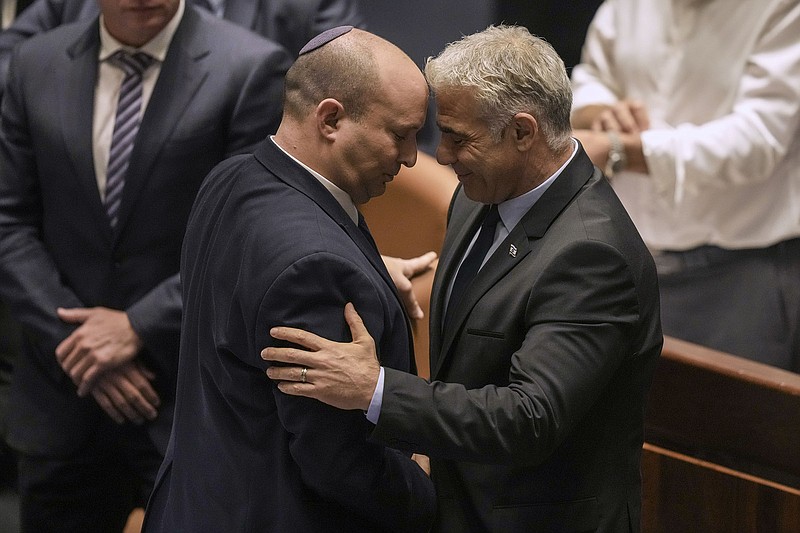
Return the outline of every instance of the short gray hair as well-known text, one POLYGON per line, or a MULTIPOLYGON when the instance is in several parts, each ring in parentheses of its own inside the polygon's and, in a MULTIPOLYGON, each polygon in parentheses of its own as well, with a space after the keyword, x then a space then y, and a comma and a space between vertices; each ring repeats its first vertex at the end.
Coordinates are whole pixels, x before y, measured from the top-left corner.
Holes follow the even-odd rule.
POLYGON ((549 147, 557 151, 563 149, 570 141, 571 132, 570 117, 572 95, 569 78, 563 62, 551 45, 542 39, 532 35, 524 27, 499 25, 465 37, 450 44, 435 58, 428 58, 425 68, 427 80, 434 93, 450 89, 473 88, 481 108, 480 112, 494 140, 499 142, 503 131, 515 114, 522 112, 529 113, 535 117, 549 147))

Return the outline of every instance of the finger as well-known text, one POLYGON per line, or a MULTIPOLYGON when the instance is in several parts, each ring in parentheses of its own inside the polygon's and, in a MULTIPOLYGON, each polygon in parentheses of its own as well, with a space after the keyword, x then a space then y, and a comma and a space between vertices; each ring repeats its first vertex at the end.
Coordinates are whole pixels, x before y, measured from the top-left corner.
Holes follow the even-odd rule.
POLYGON ((307 351, 291 347, 269 347, 262 350, 261 355, 262 359, 277 363, 283 363, 299 367, 305 366, 310 368, 314 366, 314 352, 307 351))
POLYGON ((406 260, 405 265, 404 272, 407 276, 412 277, 426 271, 431 267, 433 262, 437 257, 437 253, 430 251, 418 257, 406 260))
POLYGON ((124 395, 117 388, 116 384, 107 388, 106 391, 114 407, 119 411, 129 420, 136 424, 140 424, 144 421, 137 412, 128 402, 124 395))
POLYGON ((294 328, 279 326, 270 329, 270 335, 277 340, 282 340, 316 351, 329 344, 329 341, 310 332, 294 328))
POLYGON ((646 130, 650 128, 650 123, 648 114, 645 106, 640 102, 633 102, 631 105, 631 110, 639 130, 640 131, 646 130))
POLYGON ((626 133, 635 133, 638 129, 628 102, 614 108, 613 115, 615 120, 619 126, 619 131, 626 133))
POLYGON ((69 323, 82 323, 88 319, 91 313, 91 310, 87 308, 57 308, 57 314, 62 321, 69 323))
POLYGON ((416 319, 421 319, 424 315, 413 290, 413 286, 411 282, 408 278, 402 278, 395 281, 399 294, 403 302, 403 306, 407 311, 410 317, 416 319))
POLYGON ((402 293, 402 295, 404 301, 404 305, 408 311, 410 317, 417 320, 424 318, 424 314, 415 294, 412 290, 402 293))
POLYGON ((131 406, 139 414, 148 420, 152 420, 156 418, 158 413, 154 406, 144 397, 132 382, 123 376, 119 383, 119 388, 126 400, 127 404, 131 406))
POLYGON ((429 457, 425 455, 414 453, 416 454, 412 454, 411 459, 417 463, 429 477, 430 476, 431 470, 429 457))
POLYGON ((267 376, 274 381, 283 381, 304 383, 303 368, 306 368, 305 377, 305 383, 309 382, 309 375, 310 370, 308 367, 298 366, 270 366, 266 372, 267 376))
POLYGON ((146 380, 151 381, 155 379, 155 373, 151 370, 139 364, 138 369, 144 377, 146 380))
POLYGON ((125 420, 124 416, 116 409, 104 391, 99 389, 97 389, 92 392, 95 400, 102 409, 118 424, 123 424, 125 420))
POLYGON ((602 114, 600 118, 602 126, 602 131, 614 131, 618 132, 621 131, 621 126, 612 111, 607 111, 602 114))
POLYGON ((282 381, 277 384, 277 388, 282 392, 288 395, 295 396, 313 397, 311 393, 314 389, 314 385, 309 383, 302 383, 290 381, 282 381))
MULTIPOLYGON (((85 397, 94 386, 97 380, 101 376, 100 365, 94 364, 89 367, 83 374, 80 379, 77 392, 79 397, 85 397)), ((89 359, 87 358, 83 360, 89 359)))
POLYGON ((81 334, 76 329, 56 347, 55 354, 57 359, 63 366, 64 362, 73 351, 81 334))
POLYGON ((126 375, 131 382, 148 402, 154 407, 160 406, 160 398, 150 382, 155 377, 152 371, 140 365, 139 366, 130 368, 125 371, 126 375))
POLYGON ((76 386, 80 387, 83 381, 83 377, 88 370, 93 366, 90 357, 83 357, 76 362, 70 369, 68 372, 71 379, 76 386))

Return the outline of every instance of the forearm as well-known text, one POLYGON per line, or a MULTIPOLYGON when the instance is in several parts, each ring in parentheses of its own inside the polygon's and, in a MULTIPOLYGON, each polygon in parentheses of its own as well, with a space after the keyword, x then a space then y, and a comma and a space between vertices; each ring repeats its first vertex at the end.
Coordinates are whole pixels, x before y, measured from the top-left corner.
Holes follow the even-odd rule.
POLYGON ((573 129, 592 129, 592 125, 600 114, 611 107, 610 105, 602 104, 592 104, 573 110, 571 116, 571 121, 573 129))

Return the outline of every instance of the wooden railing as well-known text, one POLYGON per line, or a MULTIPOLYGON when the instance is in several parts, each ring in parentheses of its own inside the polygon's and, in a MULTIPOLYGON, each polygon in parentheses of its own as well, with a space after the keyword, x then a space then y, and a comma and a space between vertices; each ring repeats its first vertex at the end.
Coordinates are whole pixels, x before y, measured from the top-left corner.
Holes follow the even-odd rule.
POLYGON ((645 419, 645 444, 643 454, 643 531, 650 533, 670 532, 795 533, 800 532, 800 375, 771 367, 672 338, 667 338, 651 389, 645 419))

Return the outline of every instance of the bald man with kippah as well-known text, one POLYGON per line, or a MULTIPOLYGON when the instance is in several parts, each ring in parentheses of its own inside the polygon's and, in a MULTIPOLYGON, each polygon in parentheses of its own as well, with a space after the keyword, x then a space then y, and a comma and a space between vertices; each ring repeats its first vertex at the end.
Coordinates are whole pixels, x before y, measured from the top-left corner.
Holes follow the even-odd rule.
POLYGON ((432 523, 435 509, 433 483, 409 454, 370 440, 372 425, 361 411, 341 411, 313 400, 284 395, 263 375, 267 365, 260 357, 261 348, 274 342, 268 331, 277 324, 292 324, 332 338, 349 341, 349 331, 341 311, 346 302, 355 302, 374 340, 382 364, 406 372, 415 372, 411 334, 401 300, 356 206, 380 195, 402 166, 413 167, 417 155, 416 134, 424 123, 428 98, 427 82, 412 60, 391 43, 362 30, 340 26, 310 41, 287 74, 283 118, 276 135, 265 140, 251 155, 230 158, 210 173, 196 198, 185 237, 181 267, 184 312, 175 416, 170 444, 149 503, 144 528, 146 532, 202 531, 327 532, 425 532, 432 523))

